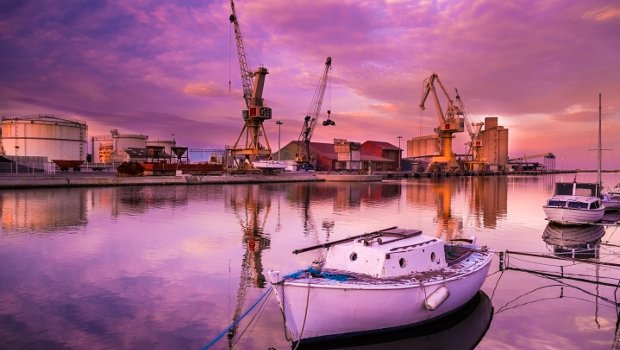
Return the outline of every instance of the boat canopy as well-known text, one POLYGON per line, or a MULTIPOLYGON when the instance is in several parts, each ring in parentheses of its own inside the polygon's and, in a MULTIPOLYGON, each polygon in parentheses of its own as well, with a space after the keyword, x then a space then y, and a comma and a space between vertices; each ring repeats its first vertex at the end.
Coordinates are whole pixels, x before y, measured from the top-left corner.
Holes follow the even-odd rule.
POLYGON ((599 188, 598 184, 592 183, 582 183, 573 182, 569 183, 555 183, 555 195, 567 195, 582 196, 586 196, 599 197, 599 188))

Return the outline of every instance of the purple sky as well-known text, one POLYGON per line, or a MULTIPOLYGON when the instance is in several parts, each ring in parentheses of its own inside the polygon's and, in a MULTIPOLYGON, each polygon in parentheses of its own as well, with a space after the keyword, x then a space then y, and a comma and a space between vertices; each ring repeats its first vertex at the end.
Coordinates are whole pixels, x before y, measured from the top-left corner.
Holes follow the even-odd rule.
MULTIPOLYGON (((603 93, 603 147, 616 149, 605 153, 604 168, 620 168, 614 131, 620 129, 620 3, 614 0, 566 1, 457 1, 364 1, 238 0, 235 4, 251 68, 263 65, 269 69, 264 92, 266 104, 273 108, 274 118, 264 123, 272 149, 277 150, 278 136, 277 120, 283 120, 281 144, 297 139, 327 55, 333 58, 330 87, 325 96, 321 122, 330 108, 336 127, 318 125, 312 141, 331 142, 337 137, 353 141, 380 140, 398 144, 397 136, 403 136, 402 148, 410 137, 431 134, 438 121, 431 101, 423 113, 419 108, 423 80, 435 71, 452 96, 457 86, 472 121, 482 121, 485 116, 498 116, 500 124, 510 129, 509 157, 549 152, 557 154, 556 167, 594 168, 597 129, 598 93, 603 93)), ((151 140, 176 138, 178 144, 192 148, 221 148, 236 141, 243 125, 240 111, 244 107, 237 56, 229 21, 230 7, 229 1, 83 0, 7 0, 0 2, 0 114, 55 113, 87 121, 90 136, 107 135, 114 127, 122 133, 147 133, 151 140)), ((462 152, 467 135, 460 134, 454 143, 457 152, 462 152)))

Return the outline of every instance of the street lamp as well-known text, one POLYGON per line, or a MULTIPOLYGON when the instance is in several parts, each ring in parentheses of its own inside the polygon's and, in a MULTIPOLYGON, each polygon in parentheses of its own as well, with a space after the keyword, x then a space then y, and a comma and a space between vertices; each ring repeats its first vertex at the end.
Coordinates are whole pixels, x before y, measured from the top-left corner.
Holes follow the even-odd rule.
POLYGON ((279 120, 275 122, 278 126, 278 161, 280 161, 281 153, 280 141, 281 139, 281 126, 283 123, 283 122, 279 120))
POLYGON ((401 157, 402 159, 401 140, 402 136, 397 136, 398 140, 398 146, 399 150, 398 155, 398 168, 397 170, 401 171, 401 157))

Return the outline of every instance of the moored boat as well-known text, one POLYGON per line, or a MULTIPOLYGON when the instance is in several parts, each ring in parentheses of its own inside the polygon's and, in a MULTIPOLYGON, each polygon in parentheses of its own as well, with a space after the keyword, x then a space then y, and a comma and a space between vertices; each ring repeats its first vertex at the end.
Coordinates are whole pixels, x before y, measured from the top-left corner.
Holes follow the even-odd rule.
POLYGON ((602 221, 606 207, 601 199, 602 177, 602 157, 601 114, 601 95, 599 94, 598 135, 598 142, 597 179, 597 183, 587 183, 577 182, 576 177, 572 183, 566 183, 560 182, 556 183, 553 196, 542 206, 548 221, 562 224, 587 224, 596 223, 602 221))
POLYGON ((601 221, 605 212, 605 207, 602 202, 599 195, 599 185, 594 183, 582 183, 574 181, 570 183, 559 182, 555 184, 555 190, 553 195, 543 207, 544 212, 548 221, 563 224, 578 224, 595 223, 601 221))
POLYGON ((613 210, 620 210, 620 184, 616 184, 615 186, 607 189, 603 190, 601 197, 603 205, 605 205, 606 209, 613 210))
POLYGON ((312 267, 281 276, 279 271, 269 270, 269 278, 284 316, 287 329, 293 341, 310 341, 390 330, 426 323, 456 311, 476 295, 485 279, 492 259, 492 252, 485 247, 475 246, 473 241, 446 243, 438 238, 423 235, 421 231, 394 227, 295 251, 299 253, 312 249, 327 248, 327 256, 324 261, 314 262, 312 267))

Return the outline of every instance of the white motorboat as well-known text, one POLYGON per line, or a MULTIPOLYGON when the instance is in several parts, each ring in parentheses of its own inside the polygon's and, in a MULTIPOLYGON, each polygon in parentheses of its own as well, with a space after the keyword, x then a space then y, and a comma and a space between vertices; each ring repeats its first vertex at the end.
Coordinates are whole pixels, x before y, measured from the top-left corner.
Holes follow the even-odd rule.
POLYGON ((259 160, 252 162, 253 167, 258 169, 270 171, 283 171, 287 168, 287 164, 283 162, 271 160, 259 160))
POLYGON ((615 210, 620 210, 620 184, 617 184, 613 187, 609 188, 602 191, 601 197, 603 205, 605 205, 606 209, 615 210))
POLYGON ((601 124, 601 95, 599 94, 598 135, 598 146, 597 175, 598 179, 596 183, 582 183, 575 180, 571 183, 566 183, 560 182, 555 184, 555 188, 553 196, 542 206, 548 221, 563 224, 588 224, 602 221, 606 208, 601 198, 602 176, 602 147, 601 124))
POLYGON ((311 267, 283 276, 277 271, 270 270, 268 275, 285 320, 286 327, 293 342, 321 340, 337 337, 360 335, 369 332, 386 331, 426 323, 456 311, 476 295, 485 279, 492 259, 492 252, 485 247, 475 246, 473 240, 446 243, 440 239, 422 234, 420 230, 404 229, 390 228, 294 251, 298 253, 320 248, 328 248, 327 255, 324 261, 315 261, 311 267))
POLYGON ((574 181, 571 183, 566 183, 560 182, 555 184, 555 190, 553 195, 543 207, 547 220, 561 224, 580 224, 593 223, 601 221, 605 212, 605 208, 599 195, 599 185, 594 183, 581 183, 574 181))

